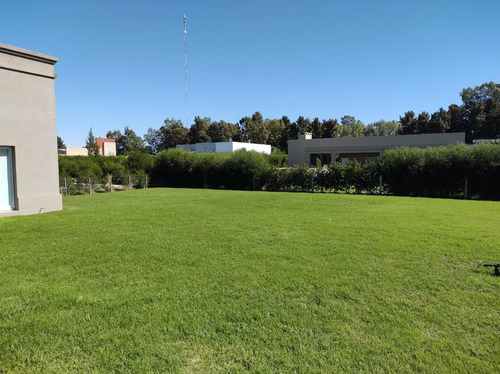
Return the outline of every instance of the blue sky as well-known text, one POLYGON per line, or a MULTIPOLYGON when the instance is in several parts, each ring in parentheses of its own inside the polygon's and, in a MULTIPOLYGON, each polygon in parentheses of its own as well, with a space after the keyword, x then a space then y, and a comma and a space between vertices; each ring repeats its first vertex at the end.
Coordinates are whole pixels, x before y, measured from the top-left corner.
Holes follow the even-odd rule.
POLYGON ((104 136, 107 131, 129 127, 142 137, 149 127, 160 128, 165 118, 185 119, 183 14, 187 14, 188 96, 189 128, 195 115, 234 122, 259 110, 265 118, 279 118, 285 114, 293 121, 299 116, 324 119, 352 115, 366 124, 379 120, 396 120, 408 110, 433 112, 452 103, 460 104, 460 90, 491 81, 500 82, 500 0, 378 0, 339 1, 335 0, 221 0, 217 1, 185 0, 98 0, 70 1, 0 0, 2 19, 0 23, 0 42, 58 57, 56 87, 58 133, 68 146, 83 146, 91 125, 95 136, 104 136))

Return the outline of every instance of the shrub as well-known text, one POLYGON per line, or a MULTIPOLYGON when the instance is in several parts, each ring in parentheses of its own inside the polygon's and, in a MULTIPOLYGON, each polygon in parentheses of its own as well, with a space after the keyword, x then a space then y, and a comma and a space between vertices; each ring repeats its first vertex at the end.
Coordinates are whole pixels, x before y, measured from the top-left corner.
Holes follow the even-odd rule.
POLYGON ((297 191, 311 191, 312 179, 316 171, 316 169, 307 167, 309 166, 304 164, 293 168, 290 172, 290 184, 293 189, 297 191))
POLYGON ((191 175, 192 187, 203 188, 221 188, 223 184, 223 168, 224 160, 229 156, 226 154, 202 153, 198 155, 197 153, 190 170, 191 175))
POLYGON ((269 170, 265 187, 267 190, 274 191, 285 191, 291 188, 290 178, 291 173, 289 168, 285 168, 271 167, 269 170))
POLYGON ((221 169, 223 180, 223 186, 228 189, 249 190, 259 190, 263 188, 266 183, 266 177, 270 175, 270 166, 265 155, 253 151, 249 152, 243 149, 230 154, 224 161, 221 169))
POLYGON ((276 167, 281 168, 287 167, 288 163, 288 156, 286 153, 278 152, 267 156, 268 158, 269 164, 276 167))
POLYGON ((476 144, 472 148, 464 144, 457 144, 452 146, 434 147, 429 147, 425 149, 402 147, 386 151, 381 158, 379 164, 385 186, 389 192, 399 195, 404 195, 438 197, 464 197, 466 181, 468 186, 468 195, 484 199, 500 199, 500 145, 490 144, 476 144))
POLYGON ((344 190, 345 186, 345 170, 341 163, 337 162, 334 162, 327 166, 324 177, 324 188, 327 190, 339 191, 344 190))
POLYGON ((421 177, 424 164, 424 156, 425 150, 418 148, 410 148, 406 146, 388 150, 381 156, 379 163, 380 171, 383 177, 383 181, 387 190, 396 195, 407 195, 420 196, 420 188, 422 181, 421 177))
POLYGON ((484 199, 500 200, 500 144, 487 144, 483 143, 474 145, 472 155, 470 171, 468 179, 471 194, 476 195, 481 198, 484 199))
POLYGON ((179 187, 191 187, 190 183, 190 170, 196 155, 183 149, 170 148, 159 153, 156 158, 152 167, 151 176, 151 181, 152 185, 160 186, 179 187))

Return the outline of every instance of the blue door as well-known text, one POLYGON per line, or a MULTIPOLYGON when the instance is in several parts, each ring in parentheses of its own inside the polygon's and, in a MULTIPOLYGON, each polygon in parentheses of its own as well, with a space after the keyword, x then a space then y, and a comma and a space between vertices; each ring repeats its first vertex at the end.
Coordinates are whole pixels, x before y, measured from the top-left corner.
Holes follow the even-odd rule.
POLYGON ((12 149, 8 147, 0 147, 0 211, 10 210, 14 209, 14 191, 13 178, 12 155, 12 149))

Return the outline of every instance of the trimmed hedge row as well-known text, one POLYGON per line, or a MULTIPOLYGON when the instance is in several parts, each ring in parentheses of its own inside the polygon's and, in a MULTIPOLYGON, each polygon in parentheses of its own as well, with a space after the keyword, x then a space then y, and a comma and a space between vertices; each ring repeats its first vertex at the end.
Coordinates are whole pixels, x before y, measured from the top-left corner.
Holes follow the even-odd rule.
POLYGON ((193 153, 180 149, 172 148, 161 152, 157 155, 151 173, 151 184, 155 186, 209 188, 246 189, 258 190, 264 187, 269 171, 272 167, 267 156, 259 153, 242 150, 231 154, 199 153, 193 153))
POLYGON ((269 157, 259 153, 242 150, 231 154, 190 153, 180 149, 169 149, 158 154, 152 169, 151 178, 152 185, 173 187, 218 188, 249 190, 294 191, 329 190, 349 192, 353 190, 359 193, 363 191, 373 192, 378 188, 379 176, 376 165, 372 163, 362 165, 355 161, 351 162, 344 167, 337 162, 323 168, 310 168, 304 165, 292 169, 284 168, 273 165, 269 157))
POLYGON ((264 189, 274 191, 325 191, 365 193, 379 193, 380 175, 382 175, 383 191, 395 195, 461 198, 465 196, 483 199, 500 200, 500 145, 488 144, 478 144, 472 147, 462 144, 442 147, 416 148, 402 147, 386 151, 379 160, 378 165, 371 163, 361 164, 356 161, 350 161, 345 167, 336 162, 322 168, 310 168, 304 165, 289 169, 271 165, 269 157, 255 152, 238 151, 232 154, 196 154, 177 149, 170 149, 159 154, 156 159, 151 172, 152 185, 176 187, 199 187, 256 190, 264 189))
POLYGON ((107 176, 112 175, 114 184, 128 184, 130 179, 135 186, 141 187, 145 182, 145 178, 150 172, 153 164, 154 156, 139 152, 134 152, 127 156, 111 156, 101 157, 73 156, 59 156, 59 172, 60 186, 64 185, 66 178, 66 183, 73 183, 73 179, 76 183, 88 183, 90 179, 94 183, 105 183, 107 176))
POLYGON ((379 160, 379 170, 383 177, 384 185, 388 192, 397 195, 436 197, 461 197, 465 195, 482 199, 500 200, 500 145, 482 143, 470 147, 464 144, 442 147, 431 147, 423 149, 403 147, 387 150, 379 160))
POLYGON ((114 183, 127 184, 130 175, 138 188, 148 174, 150 186, 239 189, 245 190, 296 191, 324 191, 366 193, 379 193, 380 176, 382 176, 383 192, 396 195, 461 198, 465 195, 472 198, 500 200, 500 145, 480 144, 470 147, 463 143, 451 146, 421 149, 404 147, 387 150, 379 160, 378 165, 371 163, 361 164, 356 161, 351 161, 343 167, 339 162, 324 167, 310 168, 304 165, 290 169, 282 167, 287 158, 282 155, 268 156, 259 153, 242 150, 231 154, 191 153, 181 149, 169 149, 154 156, 142 154, 133 154, 127 157, 60 157, 60 178, 71 177, 86 184, 89 178, 96 182, 112 174, 114 183))

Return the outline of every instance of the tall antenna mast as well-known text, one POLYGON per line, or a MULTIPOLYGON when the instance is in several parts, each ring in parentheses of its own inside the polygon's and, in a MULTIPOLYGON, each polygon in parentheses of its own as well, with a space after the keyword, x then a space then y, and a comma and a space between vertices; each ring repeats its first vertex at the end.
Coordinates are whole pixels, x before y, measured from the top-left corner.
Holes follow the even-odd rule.
POLYGON ((188 96, 187 75, 187 21, 186 14, 183 15, 184 37, 184 59, 185 81, 185 113, 186 119, 185 126, 188 127, 188 96))

